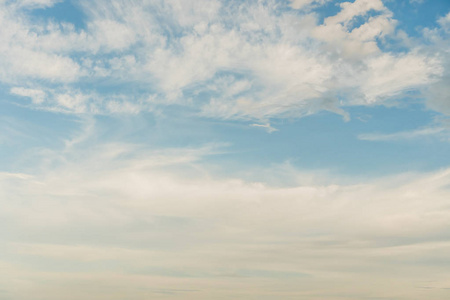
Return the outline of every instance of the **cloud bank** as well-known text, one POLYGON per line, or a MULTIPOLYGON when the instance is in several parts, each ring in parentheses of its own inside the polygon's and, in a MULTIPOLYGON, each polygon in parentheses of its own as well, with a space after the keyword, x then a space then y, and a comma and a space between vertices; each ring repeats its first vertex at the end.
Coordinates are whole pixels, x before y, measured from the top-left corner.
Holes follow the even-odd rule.
POLYGON ((290 299, 343 298, 350 297, 362 299, 369 294, 379 298, 411 299, 417 296, 440 300, 450 286, 448 275, 450 210, 449 169, 425 174, 409 174, 379 179, 361 184, 311 183, 289 187, 276 187, 264 182, 247 181, 237 178, 220 178, 210 173, 202 162, 204 156, 215 152, 214 148, 184 149, 162 153, 139 149, 131 145, 108 144, 84 153, 69 151, 64 163, 58 163, 56 167, 35 175, 0 173, 0 189, 3 248, 0 289, 7 299, 61 299, 119 299, 132 295, 137 299, 172 299, 249 298, 272 299, 276 294, 290 299))

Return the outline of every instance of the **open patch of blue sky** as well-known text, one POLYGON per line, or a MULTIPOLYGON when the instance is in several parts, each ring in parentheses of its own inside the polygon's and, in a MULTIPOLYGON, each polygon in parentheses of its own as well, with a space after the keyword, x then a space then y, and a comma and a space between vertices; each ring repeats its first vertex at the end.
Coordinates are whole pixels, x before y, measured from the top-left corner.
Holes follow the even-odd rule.
POLYGON ((75 0, 66 0, 62 1, 55 1, 55 4, 48 7, 44 7, 32 8, 27 11, 28 14, 37 21, 45 22, 52 21, 56 23, 69 23, 74 25, 76 29, 81 30, 86 29, 86 16, 81 9, 75 0))
POLYGON ((411 0, 402 0, 398 1, 386 1, 385 3, 386 7, 392 11, 396 20, 398 20, 398 28, 404 31, 409 35, 413 37, 421 37, 423 28, 434 28, 439 26, 436 21, 441 17, 444 17, 450 9, 450 5, 449 1, 443 0, 430 1, 430 0, 417 1, 411 0))

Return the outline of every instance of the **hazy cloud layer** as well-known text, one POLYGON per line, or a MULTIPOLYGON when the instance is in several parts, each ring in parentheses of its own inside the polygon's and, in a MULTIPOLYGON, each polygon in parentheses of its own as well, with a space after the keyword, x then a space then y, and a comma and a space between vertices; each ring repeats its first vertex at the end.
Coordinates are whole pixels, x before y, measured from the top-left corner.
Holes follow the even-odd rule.
POLYGON ((448 274, 450 210, 450 173, 448 169, 426 174, 406 174, 355 185, 323 184, 301 184, 294 187, 274 187, 266 183, 245 181, 238 178, 216 178, 202 166, 202 157, 215 152, 213 145, 197 149, 180 149, 160 153, 122 144, 107 144, 85 152, 69 147, 63 157, 46 157, 66 162, 35 175, 0 173, 0 191, 3 247, 0 290, 7 299, 80 299, 121 299, 130 295, 137 299, 155 298, 194 299, 228 298, 272 299, 281 295, 287 299, 340 299, 348 297, 363 299, 369 294, 378 298, 413 299, 417 296, 441 300, 450 286, 448 274))

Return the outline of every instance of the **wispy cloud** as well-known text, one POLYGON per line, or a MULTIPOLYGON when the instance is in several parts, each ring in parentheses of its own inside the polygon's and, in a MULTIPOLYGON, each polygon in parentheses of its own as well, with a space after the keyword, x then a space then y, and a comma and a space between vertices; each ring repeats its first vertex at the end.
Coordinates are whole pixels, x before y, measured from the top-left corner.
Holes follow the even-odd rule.
POLYGON ((270 133, 278 131, 278 129, 277 129, 273 127, 272 127, 270 123, 262 124, 255 124, 257 123, 249 125, 253 127, 258 127, 263 128, 269 133, 270 133))
POLYGON ((378 133, 370 133, 362 134, 358 135, 358 139, 362 140, 373 141, 388 141, 407 140, 419 138, 429 136, 435 136, 445 132, 447 128, 441 127, 436 127, 432 128, 426 128, 409 131, 405 131, 386 134, 378 133))

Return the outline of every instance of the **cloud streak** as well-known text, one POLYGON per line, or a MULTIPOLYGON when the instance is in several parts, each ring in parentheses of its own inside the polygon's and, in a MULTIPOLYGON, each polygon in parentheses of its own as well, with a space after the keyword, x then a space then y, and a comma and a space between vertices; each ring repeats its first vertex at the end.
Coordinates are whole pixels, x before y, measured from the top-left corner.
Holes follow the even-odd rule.
POLYGON ((358 135, 359 140, 374 141, 390 141, 407 140, 414 139, 422 137, 440 135, 438 134, 443 133, 446 129, 442 127, 438 127, 434 128, 427 128, 410 131, 406 131, 393 133, 389 134, 371 133, 358 135))

